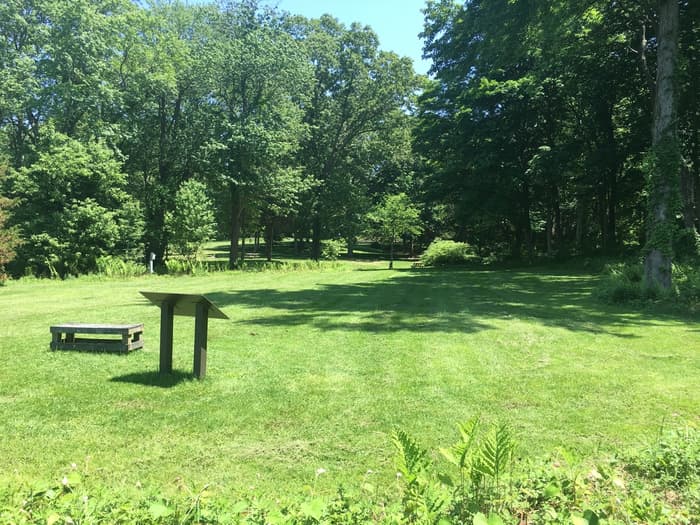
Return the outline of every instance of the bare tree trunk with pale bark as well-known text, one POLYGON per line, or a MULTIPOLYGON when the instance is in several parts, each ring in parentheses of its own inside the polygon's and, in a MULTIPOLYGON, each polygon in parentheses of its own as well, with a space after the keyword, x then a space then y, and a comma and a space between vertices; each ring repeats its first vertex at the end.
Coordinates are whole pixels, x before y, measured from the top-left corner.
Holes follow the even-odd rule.
POLYGON ((659 287, 667 291, 671 286, 672 245, 675 216, 674 203, 677 199, 680 159, 677 136, 675 82, 679 27, 679 5, 677 0, 658 0, 658 17, 659 21, 656 84, 652 138, 652 149, 653 161, 648 185, 649 199, 649 249, 645 262, 645 281, 647 287, 659 287))

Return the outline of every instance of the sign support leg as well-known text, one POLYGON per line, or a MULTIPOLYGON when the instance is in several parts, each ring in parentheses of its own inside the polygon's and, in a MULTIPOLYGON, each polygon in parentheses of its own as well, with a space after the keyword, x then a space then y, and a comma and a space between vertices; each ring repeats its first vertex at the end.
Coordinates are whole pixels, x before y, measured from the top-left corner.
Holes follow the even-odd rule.
POLYGON ((208 304, 199 301, 196 306, 195 326, 194 345, 194 364, 193 369, 194 377, 201 379, 205 378, 206 372, 207 344, 208 320, 208 304))
POLYGON ((173 332, 174 310, 174 304, 166 301, 161 304, 160 342, 160 366, 159 370, 161 374, 168 374, 172 372, 173 352, 173 332))

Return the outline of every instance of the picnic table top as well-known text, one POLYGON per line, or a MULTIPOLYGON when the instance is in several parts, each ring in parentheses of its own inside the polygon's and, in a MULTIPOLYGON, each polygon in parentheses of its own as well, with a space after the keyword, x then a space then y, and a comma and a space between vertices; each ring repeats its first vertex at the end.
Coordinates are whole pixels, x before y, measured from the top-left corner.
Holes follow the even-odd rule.
POLYGON ((67 332, 92 333, 120 333, 138 330, 143 330, 143 323, 131 324, 96 324, 74 323, 63 323, 65 324, 52 325, 49 331, 62 333, 67 332))

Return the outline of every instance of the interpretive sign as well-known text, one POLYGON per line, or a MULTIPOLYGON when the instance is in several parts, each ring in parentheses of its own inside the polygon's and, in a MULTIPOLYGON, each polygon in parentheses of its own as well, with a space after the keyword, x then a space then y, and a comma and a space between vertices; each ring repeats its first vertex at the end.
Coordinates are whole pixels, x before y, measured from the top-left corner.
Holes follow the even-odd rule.
POLYGON ((166 292, 149 292, 141 291, 140 293, 154 304, 160 307, 161 311, 160 342, 160 364, 159 369, 160 373, 172 373, 173 333, 174 315, 195 317, 194 354, 193 375, 200 380, 206 376, 208 318, 229 319, 219 308, 203 295, 166 292))

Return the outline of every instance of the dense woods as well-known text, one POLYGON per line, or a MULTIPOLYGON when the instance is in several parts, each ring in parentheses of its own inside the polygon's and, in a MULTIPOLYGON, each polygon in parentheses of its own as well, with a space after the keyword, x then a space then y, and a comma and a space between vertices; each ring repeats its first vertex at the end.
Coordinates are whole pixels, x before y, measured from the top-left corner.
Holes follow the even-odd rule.
POLYGON ((0 6, 0 261, 12 274, 63 275, 93 271, 98 257, 112 255, 139 260, 152 251, 160 261, 178 251, 166 217, 174 217, 178 192, 187 181, 197 180, 216 217, 218 236, 230 240, 229 266, 234 269, 246 254, 241 239, 260 234, 269 246, 282 235, 295 238, 298 249, 318 259, 323 239, 345 239, 350 255, 359 237, 370 235, 372 210, 398 194, 421 213, 423 245, 437 236, 471 243, 481 256, 527 260, 595 254, 638 253, 648 258, 648 279, 668 286, 670 261, 696 252, 700 197, 700 7, 697 2, 671 0, 632 2, 593 0, 583 2, 516 0, 428 1, 425 7, 424 52, 433 62, 430 79, 416 76, 408 59, 380 49, 376 33, 358 23, 347 27, 328 15, 314 21, 270 8, 253 0, 193 6, 178 2, 135 3, 127 0, 8 0, 0 6))
POLYGON ((654 278, 660 285, 668 285, 671 257, 695 253, 698 222, 699 71, 700 11, 697 3, 672 1, 654 2, 590 1, 586 2, 474 0, 465 3, 429 2, 426 9, 425 52, 433 61, 434 80, 420 99, 415 149, 425 158, 428 201, 446 207, 453 233, 488 251, 528 257, 635 251, 658 258, 654 278))

